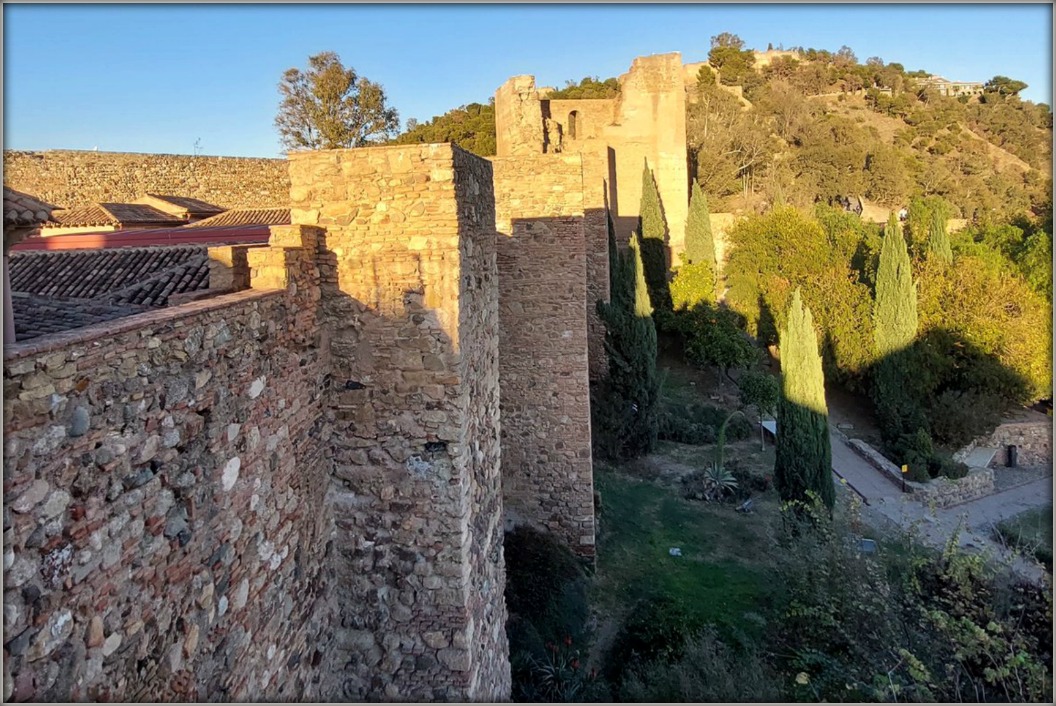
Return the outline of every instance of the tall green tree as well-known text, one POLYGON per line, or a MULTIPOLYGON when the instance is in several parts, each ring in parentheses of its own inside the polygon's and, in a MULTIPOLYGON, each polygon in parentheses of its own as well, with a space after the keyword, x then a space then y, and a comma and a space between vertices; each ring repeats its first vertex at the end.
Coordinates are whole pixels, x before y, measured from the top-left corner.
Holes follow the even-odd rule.
POLYGON ((779 335, 782 371, 781 392, 777 413, 778 434, 776 450, 774 480, 783 501, 808 501, 808 491, 814 493, 827 507, 832 508, 835 494, 832 478, 831 449, 822 365, 811 311, 802 302, 798 287, 793 294, 786 321, 779 335))
POLYGON ((664 213, 660 194, 651 169, 645 163, 643 171, 638 227, 645 277, 653 306, 659 309, 670 310, 671 306, 668 278, 668 268, 666 246, 668 227, 664 213))
POLYGON ((909 347, 915 338, 917 331, 917 294, 912 278, 911 264, 905 240, 896 214, 892 214, 888 222, 882 244, 877 275, 874 311, 874 334, 878 352, 882 357, 909 347))
POLYGON ((890 445, 906 434, 913 434, 928 425, 918 396, 908 381, 912 369, 918 365, 914 361, 919 352, 913 348, 918 326, 917 292, 913 281, 909 254, 898 219, 893 213, 885 230, 878 266, 874 307, 874 337, 880 358, 872 373, 872 398, 876 415, 885 441, 890 445))
POLYGON ((399 129, 398 112, 386 104, 386 96, 381 85, 357 74, 353 67, 345 67, 335 52, 324 52, 310 57, 308 69, 289 68, 283 76, 278 88, 282 98, 275 121, 282 143, 287 150, 304 149, 308 150, 359 147, 391 138, 399 129))
POLYGON ((942 212, 936 208, 932 213, 929 231, 929 255, 936 258, 941 263, 945 265, 952 265, 953 255, 947 228, 946 220, 942 212))
POLYGON ((692 186, 686 225, 684 259, 692 264, 703 263, 714 266, 715 260, 715 250, 708 201, 698 182, 694 180, 692 186))
POLYGON ((682 257, 682 262, 670 284, 672 303, 675 309, 691 308, 702 302, 714 303, 716 299, 716 288, 717 280, 714 241, 711 228, 710 215, 706 198, 698 183, 694 180, 692 188, 686 227, 685 248, 682 257))
POLYGON ((609 303, 599 302, 598 309, 606 328, 605 347, 609 362, 609 372, 605 387, 605 398, 597 420, 603 428, 599 429, 603 444, 602 452, 617 459, 633 458, 648 453, 655 446, 658 428, 659 381, 656 370, 657 339, 638 237, 632 234, 627 252, 615 254, 621 263, 611 275, 616 281, 611 291, 612 299, 609 303))

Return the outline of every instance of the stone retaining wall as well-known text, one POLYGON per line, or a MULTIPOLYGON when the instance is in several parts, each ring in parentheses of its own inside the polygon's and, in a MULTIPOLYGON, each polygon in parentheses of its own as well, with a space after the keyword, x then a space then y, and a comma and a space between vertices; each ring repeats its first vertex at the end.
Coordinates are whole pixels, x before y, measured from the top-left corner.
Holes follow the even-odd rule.
POLYGON ((129 202, 148 193, 193 197, 225 208, 283 206, 289 201, 289 183, 286 159, 276 159, 129 153, 65 150, 50 150, 39 152, 4 150, 4 184, 60 207, 97 202, 129 202))
POLYGON ((329 473, 320 441, 326 436, 324 381, 315 316, 318 289, 310 256, 296 249, 264 248, 254 263, 266 275, 270 260, 286 269, 287 291, 245 291, 4 348, 4 572, 5 700, 313 700, 326 694, 319 665, 327 655, 331 620, 329 555, 332 521, 324 503, 329 473))
POLYGON ((986 496, 994 492, 994 472, 988 468, 971 468, 966 476, 956 480, 943 477, 933 479, 925 484, 904 479, 901 469, 868 444, 860 439, 851 439, 847 442, 859 455, 880 471, 884 477, 923 503, 941 508, 949 507, 986 496))

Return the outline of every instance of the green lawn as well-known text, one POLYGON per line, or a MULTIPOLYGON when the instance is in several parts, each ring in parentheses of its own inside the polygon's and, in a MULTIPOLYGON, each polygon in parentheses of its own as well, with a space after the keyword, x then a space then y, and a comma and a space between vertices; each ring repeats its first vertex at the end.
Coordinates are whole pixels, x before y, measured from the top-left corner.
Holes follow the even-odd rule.
POLYGON ((736 513, 733 504, 706 503, 684 500, 675 487, 666 487, 657 482, 638 479, 615 470, 598 468, 594 480, 603 502, 599 522, 599 548, 593 603, 603 614, 615 617, 624 614, 640 597, 663 595, 680 600, 694 616, 723 628, 750 630, 755 623, 746 613, 759 613, 768 600, 769 584, 767 573, 769 550, 767 534, 778 508, 777 497, 756 496, 754 514, 736 513), (671 547, 681 548, 680 558, 668 554, 671 547))
POLYGON ((1052 572, 1053 508, 1051 504, 1034 510, 1028 511, 998 525, 997 530, 1004 540, 1013 546, 1032 554, 1052 572))

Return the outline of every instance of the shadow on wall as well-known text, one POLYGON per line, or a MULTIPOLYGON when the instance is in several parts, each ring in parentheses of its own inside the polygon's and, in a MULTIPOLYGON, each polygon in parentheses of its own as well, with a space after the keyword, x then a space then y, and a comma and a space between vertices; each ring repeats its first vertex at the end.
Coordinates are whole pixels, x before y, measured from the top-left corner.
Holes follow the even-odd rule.
POLYGON ((329 332, 330 405, 333 417, 332 442, 334 472, 328 502, 334 508, 336 529, 336 582, 348 596, 339 600, 331 671, 339 678, 331 697, 342 700, 462 700, 502 688, 487 681, 509 674, 504 634, 501 484, 498 465, 498 383, 493 264, 467 268, 445 279, 438 274, 442 258, 403 249, 342 265, 329 245, 320 249, 323 297, 320 317, 329 332), (428 305, 444 299, 459 304, 442 312, 428 305), (345 292, 356 291, 365 302, 345 292))
POLYGON ((598 292, 594 283, 588 284, 588 273, 607 266, 604 215, 599 209, 589 209, 585 215, 512 218, 509 234, 500 233, 496 252, 501 286, 499 291, 501 408, 503 492, 509 526, 520 522, 555 533, 574 553, 591 558, 594 554, 594 522, 589 385, 592 349, 603 355, 604 332, 593 301, 609 292, 598 292))

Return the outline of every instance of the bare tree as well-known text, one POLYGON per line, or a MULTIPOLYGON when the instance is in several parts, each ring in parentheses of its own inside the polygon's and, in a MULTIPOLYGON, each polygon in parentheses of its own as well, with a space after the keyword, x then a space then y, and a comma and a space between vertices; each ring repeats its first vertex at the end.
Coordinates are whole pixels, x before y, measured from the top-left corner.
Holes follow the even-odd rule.
POLYGON ((335 52, 323 52, 309 58, 309 69, 290 68, 284 74, 278 88, 282 98, 275 121, 283 146, 287 149, 329 149, 358 147, 392 138, 399 129, 398 112, 387 106, 383 86, 357 74, 352 67, 345 67, 335 52))

